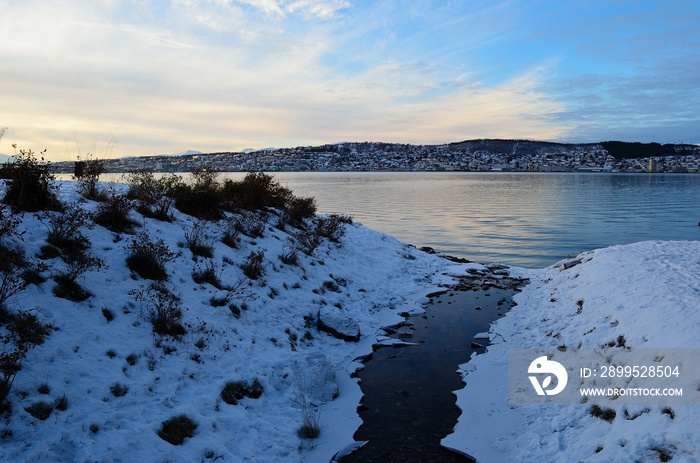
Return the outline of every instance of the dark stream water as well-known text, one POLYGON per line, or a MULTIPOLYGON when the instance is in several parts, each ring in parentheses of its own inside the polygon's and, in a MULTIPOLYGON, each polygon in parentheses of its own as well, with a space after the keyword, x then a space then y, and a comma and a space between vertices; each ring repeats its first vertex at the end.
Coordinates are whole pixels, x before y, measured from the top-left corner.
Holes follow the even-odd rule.
POLYGON ((467 457, 439 446, 440 440, 451 432, 460 414, 452 392, 465 387, 457 371, 458 365, 467 362, 473 352, 483 352, 485 348, 475 348, 472 343, 489 344, 487 339, 473 339, 479 333, 488 331, 489 325, 512 306, 511 299, 515 292, 493 288, 486 291, 452 291, 432 298, 431 304, 427 305, 425 315, 408 318, 412 326, 400 327, 391 337, 417 344, 400 347, 382 347, 375 351, 359 373, 364 396, 358 412, 364 423, 355 434, 355 441, 369 441, 363 447, 342 459, 341 463, 370 462, 395 463, 461 463, 474 461, 467 457))

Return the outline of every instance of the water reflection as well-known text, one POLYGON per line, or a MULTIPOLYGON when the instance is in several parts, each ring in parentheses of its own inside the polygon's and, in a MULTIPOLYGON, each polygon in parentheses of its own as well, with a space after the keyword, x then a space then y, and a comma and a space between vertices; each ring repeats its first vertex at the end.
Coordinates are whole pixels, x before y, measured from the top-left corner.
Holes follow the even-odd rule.
MULTIPOLYGON (((700 175, 684 174, 648 174, 438 173, 276 173, 275 178, 301 196, 315 196, 320 212, 352 214, 357 221, 417 246, 431 246, 443 252, 482 262, 497 261, 529 267, 543 267, 568 256, 599 247, 645 240, 694 240, 700 238, 700 229, 697 225, 700 218, 700 175)), ((243 178, 243 173, 223 174, 231 178, 243 178)))
POLYGON ((350 213, 361 223, 418 246, 431 246, 441 251, 479 261, 498 261, 530 267, 548 266, 562 258, 599 247, 653 239, 691 240, 700 238, 697 225, 700 215, 697 205, 700 200, 700 175, 571 174, 498 173, 281 173, 276 177, 298 194, 316 196, 320 211, 350 213))

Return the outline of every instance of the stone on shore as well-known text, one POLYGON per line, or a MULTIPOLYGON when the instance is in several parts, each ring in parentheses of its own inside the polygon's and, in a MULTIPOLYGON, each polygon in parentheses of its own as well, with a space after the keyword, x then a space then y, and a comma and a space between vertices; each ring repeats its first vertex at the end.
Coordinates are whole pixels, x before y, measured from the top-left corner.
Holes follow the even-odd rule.
POLYGON ((317 326, 319 330, 330 334, 339 339, 352 342, 356 342, 360 340, 360 328, 358 323, 351 318, 344 315, 339 309, 333 308, 324 308, 318 312, 317 326))

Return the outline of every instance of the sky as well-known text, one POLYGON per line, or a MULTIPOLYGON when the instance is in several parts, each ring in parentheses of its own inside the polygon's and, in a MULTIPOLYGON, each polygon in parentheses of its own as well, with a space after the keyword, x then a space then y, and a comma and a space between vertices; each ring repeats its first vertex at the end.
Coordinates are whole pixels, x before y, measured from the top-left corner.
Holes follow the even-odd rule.
POLYGON ((622 1, 468 0, 181 0, 162 1, 136 0, 0 0, 0 132, 0 153, 13 154, 14 147, 46 152, 45 158, 56 161, 74 160, 89 153, 98 158, 176 153, 190 149, 207 152, 314 145, 350 141, 438 144, 477 138, 520 138, 579 143, 612 140, 671 143, 700 143, 700 4, 697 0, 622 1))

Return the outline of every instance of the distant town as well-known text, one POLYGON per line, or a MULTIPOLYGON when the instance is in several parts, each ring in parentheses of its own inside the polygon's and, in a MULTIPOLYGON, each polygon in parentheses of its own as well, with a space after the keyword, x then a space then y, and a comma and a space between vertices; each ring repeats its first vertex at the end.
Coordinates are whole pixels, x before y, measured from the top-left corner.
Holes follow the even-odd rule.
MULTIPOLYGON (((198 169, 227 172, 246 171, 412 171, 537 172, 653 172, 698 173, 700 168, 700 146, 683 144, 668 145, 610 142, 591 144, 568 144, 521 140, 486 140, 466 141, 441 145, 421 145, 363 142, 340 143, 317 146, 259 150, 255 151, 207 153, 189 152, 185 154, 104 159, 105 172, 130 172, 144 170, 159 172, 186 172, 198 169)), ((68 173, 73 171, 75 162, 60 162, 52 165, 56 172, 68 173)))

